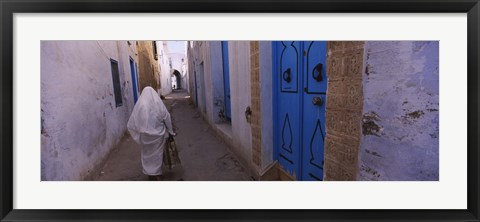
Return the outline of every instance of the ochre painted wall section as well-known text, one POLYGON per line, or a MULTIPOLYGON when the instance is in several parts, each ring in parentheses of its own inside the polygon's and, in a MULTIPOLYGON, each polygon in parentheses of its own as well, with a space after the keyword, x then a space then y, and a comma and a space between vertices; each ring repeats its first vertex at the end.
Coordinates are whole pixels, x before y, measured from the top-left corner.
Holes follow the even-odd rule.
POLYGON ((157 91, 159 88, 159 77, 158 62, 154 59, 153 45, 152 41, 138 41, 138 47, 137 45, 139 61, 138 66, 140 86, 140 93, 145 87, 150 86, 157 91))

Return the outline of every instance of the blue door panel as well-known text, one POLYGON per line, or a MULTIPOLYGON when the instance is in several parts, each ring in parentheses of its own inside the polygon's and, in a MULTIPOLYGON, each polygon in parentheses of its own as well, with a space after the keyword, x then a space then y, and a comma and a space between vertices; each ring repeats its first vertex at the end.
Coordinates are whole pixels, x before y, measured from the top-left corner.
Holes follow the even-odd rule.
POLYGON ((305 52, 303 76, 304 89, 303 98, 303 143, 302 180, 323 180, 324 145, 325 133, 325 108, 327 80, 326 73, 326 42, 314 41, 304 42, 304 48, 305 52))
POLYGON ((137 79, 135 63, 134 63, 133 59, 130 58, 130 67, 131 71, 132 87, 134 99, 134 104, 136 104, 138 97, 138 92, 137 83, 138 79, 137 79))
POLYGON ((326 42, 314 41, 306 42, 305 43, 306 57, 304 60, 305 65, 304 76, 305 92, 308 94, 325 94, 327 86, 326 72, 326 42))
POLYGON ((139 78, 138 65, 136 62, 134 62, 135 68, 136 83, 137 89, 136 87, 137 94, 140 94, 141 89, 140 86, 139 78))
POLYGON ((299 61, 301 55, 299 42, 276 42, 276 48, 277 54, 276 58, 278 66, 275 81, 278 81, 279 88, 277 89, 278 99, 277 113, 278 119, 277 128, 278 142, 277 140, 278 147, 277 148, 278 160, 283 169, 296 178, 300 175, 300 152, 301 148, 300 115, 301 106, 300 101, 300 96, 298 76, 302 65, 299 61))
POLYGON ((275 91, 277 100, 276 103, 276 146, 277 159, 282 168, 292 175, 298 180, 323 180, 324 146, 325 134, 325 108, 327 81, 326 70, 326 42, 314 41, 307 42, 274 42, 275 52, 274 56, 276 69, 274 80, 278 83, 275 91))
POLYGON ((225 111, 227 119, 231 119, 231 113, 230 90, 229 71, 229 67, 228 48, 228 42, 226 41, 222 41, 222 47, 223 67, 224 86, 225 106, 225 111))
POLYGON ((301 69, 301 65, 299 61, 301 52, 300 46, 301 48, 300 42, 294 42, 296 41, 288 42, 290 41, 285 42, 281 41, 280 44, 280 50, 279 48, 280 56, 280 75, 281 79, 280 84, 281 91, 285 93, 297 93, 299 88, 298 83, 298 76, 301 69))

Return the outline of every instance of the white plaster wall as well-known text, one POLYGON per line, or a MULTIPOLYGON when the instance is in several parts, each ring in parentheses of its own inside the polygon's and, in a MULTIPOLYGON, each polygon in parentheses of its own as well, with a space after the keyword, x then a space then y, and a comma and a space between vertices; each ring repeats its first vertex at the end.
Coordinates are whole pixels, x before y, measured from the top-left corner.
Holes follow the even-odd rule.
MULTIPOLYGON (((136 52, 136 41, 129 41, 130 43, 123 41, 117 41, 117 45, 119 56, 119 65, 120 75, 122 75, 121 70, 124 70, 125 85, 122 85, 122 92, 124 104, 127 104, 128 109, 128 113, 132 113, 134 106, 133 85, 132 81, 130 64, 130 58, 132 58, 136 64, 138 61, 138 56, 136 52)), ((138 92, 138 97, 141 92, 138 92)))
POLYGON ((180 71, 182 76, 182 85, 183 89, 187 90, 188 93, 190 89, 189 86, 189 79, 188 70, 187 66, 188 62, 187 56, 186 55, 184 61, 182 65, 182 70, 180 71))
POLYGON ((213 123, 218 123, 222 121, 219 116, 220 111, 224 110, 225 102, 224 92, 223 63, 222 46, 220 41, 209 41, 210 47, 210 62, 211 69, 210 67, 211 73, 211 95, 213 95, 213 99, 212 101, 211 108, 212 112, 210 118, 213 123))
POLYGON ((200 74, 201 74, 200 69, 200 64, 205 61, 204 57, 205 57, 204 49, 207 42, 196 41, 192 41, 192 45, 191 43, 192 48, 189 49, 189 57, 191 57, 189 61, 189 69, 192 71, 188 74, 190 75, 192 91, 191 94, 193 103, 194 101, 195 103, 195 96, 197 99, 197 105, 199 109, 203 106, 200 105, 203 104, 201 89, 202 85, 200 85, 200 79, 201 81, 200 74))
POLYGON ((157 41, 158 62, 160 69, 160 80, 161 78, 160 85, 160 89, 161 87, 160 93, 163 95, 167 95, 171 93, 172 92, 171 73, 168 57, 168 48, 165 41, 157 41))
POLYGON ((273 103, 273 97, 272 93, 273 85, 272 81, 273 77, 272 62, 272 41, 261 41, 259 45, 260 61, 260 81, 261 109, 262 129, 261 133, 262 137, 262 169, 264 169, 273 163, 273 109, 272 111, 273 103))
POLYGON ((193 95, 192 97, 193 92, 192 92, 193 70, 193 56, 191 51, 192 49, 190 46, 190 42, 188 45, 187 43, 186 54, 187 52, 186 58, 187 64, 186 62, 186 67, 188 78, 188 93, 191 97, 193 102, 193 95))
POLYGON ((187 61, 187 67, 188 73, 187 71, 188 79, 189 95, 191 96, 191 100, 194 101, 195 99, 195 82, 194 84, 195 79, 193 75, 194 75, 194 68, 193 43, 192 41, 189 41, 188 45, 187 43, 187 48, 186 53, 187 51, 187 56, 188 60, 187 61))
MULTIPOLYGON (((202 104, 206 104, 206 113, 203 114, 206 116, 204 116, 207 121, 211 124, 213 124, 213 93, 212 70, 212 61, 211 46, 210 42, 204 42, 202 45, 200 55, 201 53, 201 57, 204 64, 204 73, 203 71, 204 77, 205 97, 205 101, 202 100, 202 104)), ((199 72, 200 75, 203 72, 199 72)), ((203 78, 199 78, 200 81, 203 78)))
MULTIPOLYGON (((252 139, 250 125, 245 118, 245 111, 251 100, 250 93, 250 54, 248 41, 233 42, 229 41, 229 52, 231 107, 232 142, 234 151, 243 160, 241 161, 252 165, 248 167, 253 168, 251 158, 251 141, 252 139)), ((202 114, 209 124, 214 125, 220 121, 218 113, 223 107, 224 96, 223 77, 223 70, 221 44, 219 41, 209 41, 205 42, 195 42, 194 47, 189 50, 191 57, 189 61, 189 66, 195 64, 192 70, 196 70, 197 74, 197 81, 202 80, 199 76, 201 73, 199 64, 204 63, 205 84, 205 101, 203 100, 201 90, 201 85, 197 84, 198 102, 198 109, 201 110, 202 104, 206 103, 206 114, 202 114)), ((195 92, 192 91, 193 101, 195 92)))
POLYGON ((247 41, 229 41, 228 45, 229 49, 230 84, 231 102, 231 114, 232 116, 231 121, 232 127, 233 143, 238 151, 237 153, 245 160, 252 165, 251 157, 252 137, 250 124, 246 121, 245 114, 246 108, 251 105, 250 62, 250 43, 247 41))
POLYGON ((211 47, 210 42, 197 42, 194 50, 195 64, 195 68, 197 75, 197 89, 198 109, 208 123, 213 124, 214 122, 213 117, 214 113, 213 109, 213 89, 212 72, 211 47), (206 107, 206 113, 203 113, 203 108, 204 104, 206 107), (201 70, 201 65, 203 62, 203 70, 201 70), (202 85, 202 73, 204 76, 202 85), (205 96, 201 95, 204 91, 205 96), (204 87, 204 90, 201 88, 204 87))
POLYGON ((82 180, 94 166, 118 143, 125 131, 130 112, 133 108, 133 96, 130 76, 129 55, 137 59, 131 47, 124 41, 41 41, 41 116, 42 120, 41 147, 41 180, 82 180), (115 103, 110 58, 118 60, 123 105, 115 108, 115 103))
POLYGON ((172 66, 171 73, 173 74, 174 69, 179 71, 181 75, 181 87, 182 89, 186 89, 186 81, 187 77, 186 77, 184 72, 182 73, 183 68, 183 64, 182 60, 183 58, 185 62, 186 56, 186 54, 176 53, 169 53, 169 57, 171 58, 172 62, 172 66))
POLYGON ((402 41, 398 42, 374 41, 366 43, 365 47, 363 83, 364 96, 362 141, 359 156, 359 180, 438 180, 439 154, 439 71, 439 41, 427 42, 420 42, 402 41))
POLYGON ((185 54, 177 53, 170 53, 168 54, 172 61, 172 69, 175 69, 181 72, 183 63, 182 62, 181 60, 185 58, 185 54))
POLYGON ((200 80, 201 78, 199 77, 200 73, 200 65, 202 61, 203 63, 203 57, 201 52, 202 48, 201 42, 197 41, 194 41, 192 51, 193 58, 192 63, 192 70, 193 68, 192 78, 194 82, 193 86, 194 90, 193 98, 195 101, 195 97, 197 101, 197 108, 200 109, 202 101, 201 89, 200 80))

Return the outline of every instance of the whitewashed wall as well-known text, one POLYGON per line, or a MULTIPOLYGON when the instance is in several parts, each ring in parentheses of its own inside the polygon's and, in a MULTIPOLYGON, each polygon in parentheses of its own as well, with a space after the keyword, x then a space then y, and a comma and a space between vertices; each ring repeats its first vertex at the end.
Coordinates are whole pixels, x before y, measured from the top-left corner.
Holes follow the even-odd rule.
POLYGON ((193 41, 189 41, 187 45, 187 51, 186 49, 188 61, 187 59, 187 65, 186 69, 189 71, 187 72, 188 78, 188 84, 189 90, 188 92, 191 97, 191 101, 194 102, 195 102, 195 85, 194 68, 194 64, 195 58, 193 54, 194 50, 193 45, 193 41))
POLYGON ((262 127, 261 131, 262 139, 262 162, 262 169, 265 169, 270 166, 273 162, 273 120, 273 109, 272 111, 273 103, 273 82, 272 57, 273 59, 272 50, 272 41, 261 41, 259 45, 260 61, 260 81, 261 89, 260 87, 261 103, 261 113, 262 127))
POLYGON ((169 65, 168 48, 165 41, 157 41, 157 42, 158 64, 160 68, 160 93, 163 95, 167 95, 171 93, 172 92, 171 73, 170 67, 169 65))
POLYGON ((196 45, 194 49, 195 64, 194 67, 196 77, 196 90, 197 96, 196 94, 198 105, 198 109, 202 114, 207 121, 211 122, 211 119, 208 118, 208 113, 212 112, 208 110, 212 108, 207 105, 211 103, 211 99, 209 103, 208 96, 208 87, 209 83, 207 75, 210 73, 210 69, 209 62, 210 62, 208 50, 209 50, 209 46, 207 42, 195 42, 196 45), (204 113, 203 107, 206 107, 204 113))
POLYGON ((41 180, 81 180, 106 156, 112 147, 117 144, 126 131, 126 124, 133 106, 133 95, 129 61, 129 56, 136 60, 134 51, 135 43, 130 46, 125 41, 41 41, 41 115, 42 119, 41 146, 41 180), (115 101, 110 58, 118 60, 123 105, 116 108, 115 101))
MULTIPOLYGON (((250 91, 250 54, 248 41, 229 41, 229 65, 231 104, 231 141, 228 143, 233 144, 233 150, 242 160, 242 162, 252 165, 251 158, 251 143, 252 139, 250 125, 246 120, 245 115, 245 110, 251 104, 250 91)), ((222 53, 220 41, 214 41, 198 42, 193 42, 193 47, 189 51, 189 69, 193 72, 195 69, 197 85, 195 91, 191 92, 192 100, 195 100, 195 92, 197 95, 198 105, 198 109, 201 110, 204 103, 206 106, 206 113, 201 112, 205 119, 212 127, 216 128, 218 123, 225 122, 219 116, 219 111, 224 107, 224 97, 222 53), (203 100, 202 91, 200 63, 204 63, 204 78, 205 98, 203 100)), ((195 78, 193 73, 190 73, 191 83, 194 84, 195 78)), ((252 170, 254 166, 249 166, 252 170)))
POLYGON ((223 63, 222 46, 220 41, 208 41, 210 53, 210 82, 209 86, 210 92, 207 94, 212 97, 211 109, 212 111, 211 115, 209 115, 210 121, 214 123, 219 123, 223 121, 219 116, 220 111, 225 109, 225 105, 224 101, 225 101, 223 69, 223 63))
POLYGON ((182 71, 183 64, 182 59, 184 59, 186 58, 186 54, 178 53, 170 53, 168 54, 172 61, 172 68, 170 72, 173 74, 174 70, 177 70, 181 75, 181 87, 182 89, 186 89, 186 85, 185 80, 186 82, 186 76, 182 75, 183 74, 182 71))
POLYGON ((368 41, 365 46, 365 71, 363 75, 364 98, 363 115, 363 131, 359 157, 359 180, 438 180, 439 176, 439 88, 439 41, 419 41, 415 42, 407 41, 392 42, 384 41, 368 41))
POLYGON ((251 164, 252 149, 251 151, 252 143, 252 137, 250 124, 246 120, 245 113, 246 108, 251 105, 251 95, 250 72, 250 43, 247 41, 229 41, 228 45, 229 49, 230 84, 231 102, 231 114, 232 134, 233 143, 238 152, 244 160, 251 164))

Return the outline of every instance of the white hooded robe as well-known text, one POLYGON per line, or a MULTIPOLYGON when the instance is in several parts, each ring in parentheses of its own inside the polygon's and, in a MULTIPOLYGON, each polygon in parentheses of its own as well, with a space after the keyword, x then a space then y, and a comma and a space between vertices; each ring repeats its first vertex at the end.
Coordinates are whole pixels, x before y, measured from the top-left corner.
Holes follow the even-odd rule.
POLYGON ((127 124, 128 129, 132 138, 141 145, 141 156, 143 171, 144 174, 153 176, 162 174, 163 152, 169 134, 166 133, 173 134, 171 119, 168 111, 161 99, 155 90, 150 87, 145 87, 142 92, 134 108, 127 124))

